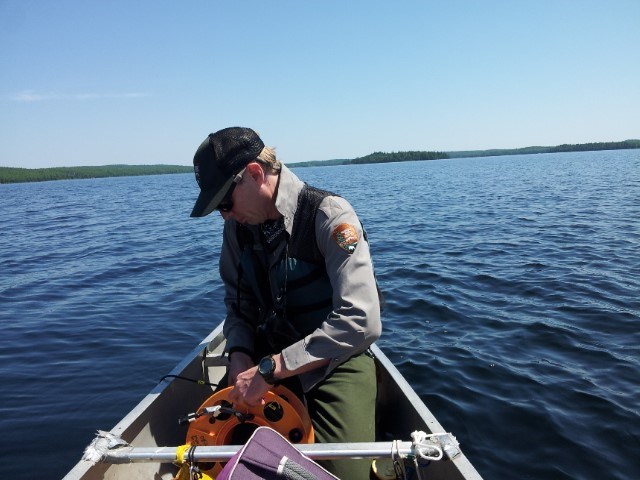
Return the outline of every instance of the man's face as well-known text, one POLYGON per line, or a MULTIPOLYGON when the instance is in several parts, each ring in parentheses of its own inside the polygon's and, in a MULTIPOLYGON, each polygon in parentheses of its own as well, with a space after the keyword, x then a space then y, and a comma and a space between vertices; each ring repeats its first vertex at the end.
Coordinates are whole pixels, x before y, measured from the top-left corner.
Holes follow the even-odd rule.
POLYGON ((231 195, 230 202, 231 209, 227 211, 219 211, 224 220, 232 218, 242 224, 253 225, 257 225, 262 223, 269 219, 269 213, 271 210, 271 195, 266 187, 264 180, 265 176, 261 166, 256 163, 249 164, 244 172, 240 181, 235 187, 231 195))

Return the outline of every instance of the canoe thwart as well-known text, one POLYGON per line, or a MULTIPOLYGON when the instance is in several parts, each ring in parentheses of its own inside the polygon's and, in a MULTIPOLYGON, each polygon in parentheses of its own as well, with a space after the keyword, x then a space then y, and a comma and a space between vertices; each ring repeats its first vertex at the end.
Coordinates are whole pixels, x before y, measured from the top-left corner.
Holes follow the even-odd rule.
MULTIPOLYGON (((436 461, 444 457, 453 458, 460 454, 457 440, 449 433, 427 434, 423 432, 413 432, 412 441, 337 443, 296 444, 295 447, 301 452, 314 460, 325 460, 347 458, 416 458, 427 461, 436 461)), ((82 459, 87 462, 116 464, 152 462, 163 463, 173 463, 181 460, 180 449, 184 446, 174 447, 133 447, 112 432, 98 431, 97 436, 86 449, 82 459)), ((228 460, 241 449, 243 445, 223 445, 221 446, 198 446, 193 448, 189 458, 197 462, 216 462, 228 460)))

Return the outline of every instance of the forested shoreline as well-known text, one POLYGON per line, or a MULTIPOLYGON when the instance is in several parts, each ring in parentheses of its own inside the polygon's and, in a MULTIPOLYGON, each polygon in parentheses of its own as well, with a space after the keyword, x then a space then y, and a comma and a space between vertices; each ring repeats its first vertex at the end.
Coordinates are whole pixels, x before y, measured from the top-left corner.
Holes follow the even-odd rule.
POLYGON ((395 152, 390 153, 378 152, 354 159, 345 159, 323 160, 286 164, 293 167, 326 166, 371 163, 382 163, 404 161, 448 159, 512 155, 519 155, 549 153, 557 153, 577 151, 593 151, 627 149, 640 149, 640 140, 627 140, 618 142, 603 142, 579 144, 565 144, 554 146, 535 146, 512 149, 497 149, 466 151, 428 152, 423 151, 395 152))
POLYGON ((97 178, 127 176, 155 175, 193 172, 193 168, 188 166, 166 165, 108 165, 104 166, 92 166, 62 167, 31 169, 7 167, 0 167, 0 183, 14 183, 77 179, 97 178))
POLYGON ((565 144, 554 146, 535 146, 513 149, 496 149, 472 151, 461 151, 447 152, 450 158, 462 158, 492 156, 532 154, 573 152, 580 151, 596 151, 607 150, 630 149, 636 149, 640 148, 640 140, 626 140, 618 142, 604 142, 577 144, 565 144))
MULTIPOLYGON (((291 163, 286 163, 290 167, 301 167, 324 166, 415 161, 426 161, 440 159, 450 159, 507 155, 515 155, 583 151, 592 151, 626 149, 640 149, 640 140, 627 140, 619 142, 607 142, 576 144, 566 144, 550 147, 536 146, 513 149, 499 149, 468 151, 453 151, 447 152, 425 151, 376 152, 362 157, 351 159, 338 159, 291 163)), ((188 173, 193 171, 192 166, 168 165, 108 165, 102 166, 61 167, 32 169, 8 167, 0 167, 0 183, 15 183, 110 177, 188 173)))

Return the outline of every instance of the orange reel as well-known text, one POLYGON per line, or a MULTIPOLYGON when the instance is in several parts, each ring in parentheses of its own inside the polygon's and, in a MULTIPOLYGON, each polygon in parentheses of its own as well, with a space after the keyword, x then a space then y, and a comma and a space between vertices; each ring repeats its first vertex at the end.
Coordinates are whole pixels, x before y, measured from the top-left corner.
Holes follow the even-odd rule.
MULTIPOLYGON (((261 426, 270 427, 294 444, 314 443, 314 432, 308 412, 298 397, 286 387, 280 385, 267 392, 264 397, 264 404, 244 410, 240 413, 251 416, 242 422, 236 415, 229 413, 222 413, 217 416, 203 415, 199 417, 190 424, 185 443, 200 446, 239 445, 246 443, 254 430, 261 426)), ((198 412, 208 407, 218 406, 234 408, 228 395, 233 387, 228 387, 215 393, 200 406, 198 412)), ((218 475, 223 466, 220 462, 208 465, 200 464, 201 471, 214 478, 218 475)))

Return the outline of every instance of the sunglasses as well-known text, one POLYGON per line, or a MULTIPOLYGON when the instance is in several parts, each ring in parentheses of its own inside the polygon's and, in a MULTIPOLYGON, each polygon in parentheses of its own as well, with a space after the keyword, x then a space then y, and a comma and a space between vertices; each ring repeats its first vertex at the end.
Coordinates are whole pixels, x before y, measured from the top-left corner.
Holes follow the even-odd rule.
POLYGON ((246 167, 236 174, 230 187, 228 191, 216 208, 216 210, 226 213, 230 212, 233 208, 232 194, 235 188, 240 182, 245 171, 246 167))

